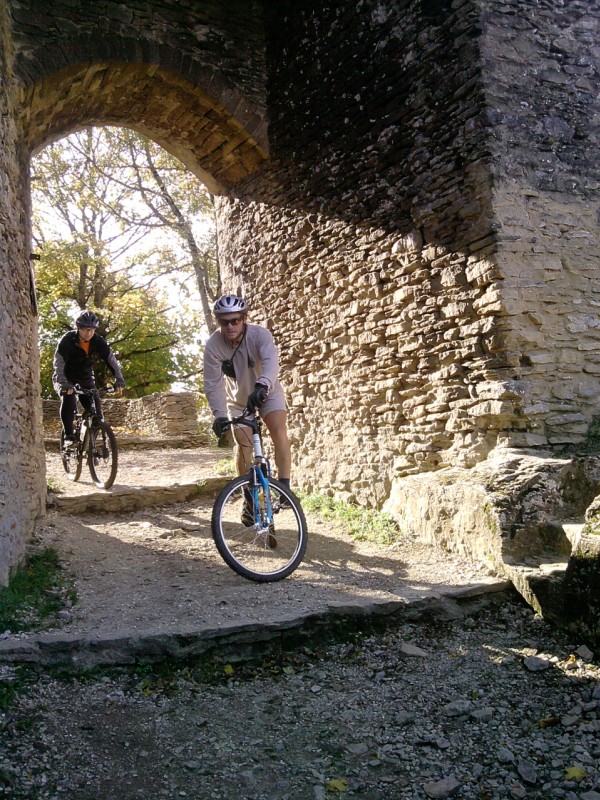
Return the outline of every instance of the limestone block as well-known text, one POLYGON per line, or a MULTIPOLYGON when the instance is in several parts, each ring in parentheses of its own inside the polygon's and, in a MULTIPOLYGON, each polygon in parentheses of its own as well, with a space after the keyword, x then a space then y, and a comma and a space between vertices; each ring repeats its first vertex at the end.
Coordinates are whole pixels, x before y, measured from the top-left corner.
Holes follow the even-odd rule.
POLYGON ((525 454, 515 451, 497 449, 471 469, 448 467, 429 474, 393 478, 390 494, 383 509, 397 520, 403 532, 417 539, 491 564, 498 569, 551 555, 563 557, 570 552, 571 546, 558 520, 582 516, 600 485, 600 458, 562 459, 525 454))
POLYGON ((530 432, 507 431, 505 432, 500 432, 498 436, 498 446, 506 448, 516 448, 543 447, 548 445, 548 438, 543 434, 538 434, 530 432))
POLYGON ((508 398, 521 399, 525 392, 525 387, 523 382, 514 380, 500 381, 484 380, 475 385, 475 391, 478 397, 482 399, 496 399, 496 400, 508 398))
MULTIPOLYGON (((547 417, 545 421, 549 426, 556 427, 566 425, 572 426, 576 423, 586 422, 583 414, 573 411, 571 412, 566 410, 564 413, 558 414, 552 414, 547 417)), ((584 431, 588 428, 587 427, 584 427, 584 431)))
POLYGON ((492 417, 507 416, 512 417, 515 412, 515 407, 513 401, 503 400, 488 400, 488 401, 477 403, 470 407, 469 412, 470 416, 479 417, 487 416, 492 417))
POLYGON ((531 352, 527 354, 528 357, 533 364, 546 364, 553 363, 554 359, 554 354, 550 352, 538 351, 540 352, 531 352))
POLYGON ((600 326, 600 317, 596 314, 586 314, 584 315, 568 315, 567 318, 566 329, 573 333, 581 333, 600 326))
POLYGON ((578 341, 577 346, 577 350, 586 353, 585 359, 588 359, 587 352, 592 351, 598 351, 598 343, 592 339, 589 341, 578 341))
POLYGON ((597 498, 586 514, 584 526, 575 541, 564 575, 561 579, 545 585, 539 580, 532 584, 541 607, 540 610, 546 618, 566 629, 573 635, 585 642, 596 652, 600 651, 600 531, 597 498))
POLYGON ((396 290, 393 295, 393 301, 394 305, 404 304, 406 302, 414 299, 416 295, 416 288, 412 286, 403 286, 396 290))
POLYGON ((549 430, 547 434, 548 444, 551 445, 575 445, 584 441, 585 439, 585 433, 579 433, 581 434, 573 433, 568 431, 556 433, 549 430))
POLYGON ((481 297, 476 299, 473 303, 474 309, 487 314, 498 313, 511 313, 515 314, 520 313, 525 309, 524 304, 518 305, 514 302, 509 305, 511 310, 505 309, 505 301, 496 287, 490 287, 481 297))
POLYGON ((485 259, 481 260, 477 259, 469 259, 465 274, 468 282, 476 286, 482 286, 491 283, 495 280, 500 277, 498 266, 495 261, 485 259))
POLYGON ((400 238, 393 243, 392 250, 392 254, 407 253, 414 253, 418 252, 422 249, 423 243, 422 237, 419 231, 414 231, 400 238))

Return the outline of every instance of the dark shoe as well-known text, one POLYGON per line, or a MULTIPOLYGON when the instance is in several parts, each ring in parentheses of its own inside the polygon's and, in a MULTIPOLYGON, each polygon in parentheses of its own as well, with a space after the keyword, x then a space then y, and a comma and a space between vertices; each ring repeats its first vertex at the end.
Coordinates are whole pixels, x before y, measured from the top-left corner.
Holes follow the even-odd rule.
POLYGON ((274 509, 272 510, 276 513, 282 510, 291 510, 292 506, 289 500, 284 495, 280 495, 279 499, 274 505, 274 509))
POLYGON ((245 499, 244 502, 242 511, 241 520, 242 524, 246 527, 250 527, 255 524, 254 511, 252 502, 245 499))
POLYGON ((278 544, 276 536, 274 532, 273 533, 273 528, 271 528, 268 535, 267 542, 268 540, 268 545, 270 549, 276 549, 278 544))

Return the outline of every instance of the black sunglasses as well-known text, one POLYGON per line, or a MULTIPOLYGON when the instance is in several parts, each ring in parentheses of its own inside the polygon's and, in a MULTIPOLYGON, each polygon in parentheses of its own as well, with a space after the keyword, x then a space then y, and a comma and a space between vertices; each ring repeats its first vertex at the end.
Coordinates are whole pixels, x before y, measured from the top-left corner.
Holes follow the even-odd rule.
POLYGON ((219 319, 219 322, 221 326, 235 326, 239 324, 243 321, 243 317, 237 317, 239 318, 227 319, 219 319))

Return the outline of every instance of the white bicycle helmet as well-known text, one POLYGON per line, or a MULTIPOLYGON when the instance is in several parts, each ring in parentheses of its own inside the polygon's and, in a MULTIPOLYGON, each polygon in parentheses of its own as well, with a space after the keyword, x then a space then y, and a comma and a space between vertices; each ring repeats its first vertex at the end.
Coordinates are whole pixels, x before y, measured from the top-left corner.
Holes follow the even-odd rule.
POLYGON ((233 295, 224 295, 214 302, 213 311, 214 315, 229 314, 239 312, 247 312, 247 304, 243 298, 233 295))

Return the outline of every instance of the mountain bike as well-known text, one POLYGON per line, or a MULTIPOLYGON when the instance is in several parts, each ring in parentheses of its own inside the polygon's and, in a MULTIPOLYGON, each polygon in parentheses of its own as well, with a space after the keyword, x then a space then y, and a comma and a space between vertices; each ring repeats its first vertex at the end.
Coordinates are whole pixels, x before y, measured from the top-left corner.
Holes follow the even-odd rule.
POLYGON ((82 470, 84 457, 86 457, 92 480, 98 488, 109 489, 113 484, 118 470, 118 452, 115 434, 99 413, 96 402, 98 395, 97 389, 87 390, 75 385, 74 391, 78 398, 85 395, 91 398, 90 409, 79 413, 79 404, 74 419, 74 444, 65 446, 64 430, 61 434, 60 447, 62 464, 68 478, 73 481, 79 480, 82 470))
POLYGON ((275 582, 287 577, 301 564, 307 545, 307 525, 299 500, 290 489, 272 477, 269 460, 263 455, 261 420, 246 409, 241 416, 231 419, 226 429, 237 426, 248 426, 252 432, 254 460, 247 474, 235 478, 223 488, 215 500, 211 521, 212 535, 218 551, 228 566, 244 578, 258 582, 275 582))

